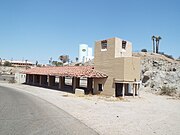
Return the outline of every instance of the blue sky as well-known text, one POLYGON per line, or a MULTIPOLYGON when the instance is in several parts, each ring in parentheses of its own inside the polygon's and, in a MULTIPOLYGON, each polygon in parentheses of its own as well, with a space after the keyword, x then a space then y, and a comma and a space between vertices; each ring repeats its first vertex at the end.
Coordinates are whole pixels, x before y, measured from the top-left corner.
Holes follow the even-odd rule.
POLYGON ((5 59, 11 59, 18 60, 27 59, 31 61, 35 61, 37 60, 41 63, 47 63, 51 56, 54 60, 58 60, 58 57, 63 54, 68 54, 73 61, 78 55, 78 48, 79 44, 84 43, 88 44, 90 47, 94 47, 94 41, 114 37, 119 37, 123 39, 131 41, 133 44, 133 50, 136 51, 146 48, 148 50, 152 49, 151 35, 159 35, 163 38, 160 42, 160 51, 173 55, 175 58, 180 56, 180 0, 0 0, 0 58, 5 59))

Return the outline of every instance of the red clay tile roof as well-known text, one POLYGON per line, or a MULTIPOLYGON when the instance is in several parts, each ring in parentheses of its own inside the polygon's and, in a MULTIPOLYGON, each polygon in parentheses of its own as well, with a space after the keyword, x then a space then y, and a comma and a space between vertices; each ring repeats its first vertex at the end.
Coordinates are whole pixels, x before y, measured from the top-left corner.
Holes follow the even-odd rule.
POLYGON ((94 69, 94 67, 90 66, 65 66, 63 67, 38 67, 30 69, 28 69, 23 73, 28 74, 30 74, 45 75, 63 76, 76 77, 80 77, 97 78, 104 78, 109 77, 106 74, 99 72, 94 69))

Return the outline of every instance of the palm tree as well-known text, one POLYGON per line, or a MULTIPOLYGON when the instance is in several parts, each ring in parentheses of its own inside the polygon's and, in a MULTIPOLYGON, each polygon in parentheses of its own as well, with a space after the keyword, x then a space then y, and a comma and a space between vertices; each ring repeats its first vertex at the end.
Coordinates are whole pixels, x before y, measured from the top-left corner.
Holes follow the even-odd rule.
POLYGON ((162 38, 160 36, 156 36, 156 53, 159 53, 159 43, 162 38))
POLYGON ((27 68, 27 60, 28 62, 27 58, 25 61, 26 65, 26 70, 27 68))
POLYGON ((55 66, 62 66, 64 64, 62 62, 54 61, 52 61, 52 65, 55 66))
POLYGON ((49 61, 49 65, 53 64, 52 63, 52 57, 50 57, 49 61))
POLYGON ((61 63, 65 63, 68 62, 69 64, 69 56, 67 55, 63 55, 59 56, 59 59, 63 62, 61 63))
POLYGON ((153 44, 153 54, 155 51, 155 41, 154 43, 155 36, 153 34, 152 38, 153 44))

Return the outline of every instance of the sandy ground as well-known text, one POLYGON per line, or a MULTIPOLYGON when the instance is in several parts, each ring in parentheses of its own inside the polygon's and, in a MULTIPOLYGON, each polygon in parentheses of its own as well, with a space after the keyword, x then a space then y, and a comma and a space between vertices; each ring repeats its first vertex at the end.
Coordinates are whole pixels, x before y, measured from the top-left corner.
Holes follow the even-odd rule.
POLYGON ((99 134, 108 135, 112 134, 113 135, 155 135, 153 134, 162 135, 180 135, 180 100, 174 99, 170 97, 164 96, 160 96, 145 92, 141 90, 140 97, 135 98, 131 97, 126 97, 124 101, 119 99, 96 96, 77 97, 73 94, 68 93, 49 89, 42 88, 31 86, 14 84, 0 83, 1 86, 5 86, 10 87, 17 88, 18 90, 28 92, 45 100, 59 107, 80 120, 88 126, 96 130, 99 134))

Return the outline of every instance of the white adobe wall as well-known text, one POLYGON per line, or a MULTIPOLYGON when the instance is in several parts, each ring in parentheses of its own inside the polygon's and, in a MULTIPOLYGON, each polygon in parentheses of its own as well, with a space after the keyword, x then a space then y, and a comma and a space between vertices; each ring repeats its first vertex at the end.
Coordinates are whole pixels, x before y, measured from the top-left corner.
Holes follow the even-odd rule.
POLYGON ((18 83, 25 83, 26 81, 26 74, 19 73, 15 73, 15 81, 18 83))

